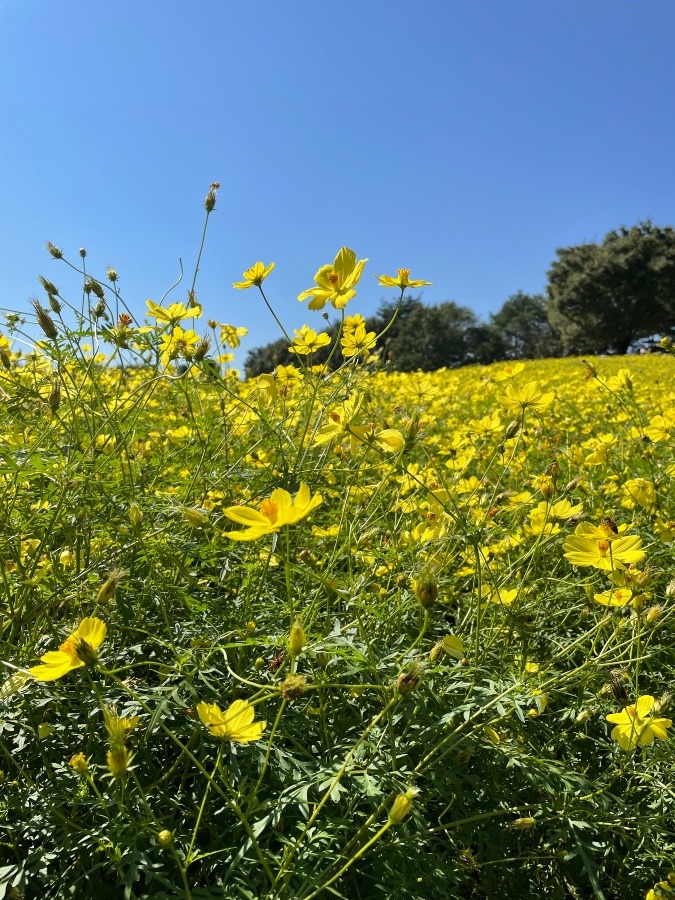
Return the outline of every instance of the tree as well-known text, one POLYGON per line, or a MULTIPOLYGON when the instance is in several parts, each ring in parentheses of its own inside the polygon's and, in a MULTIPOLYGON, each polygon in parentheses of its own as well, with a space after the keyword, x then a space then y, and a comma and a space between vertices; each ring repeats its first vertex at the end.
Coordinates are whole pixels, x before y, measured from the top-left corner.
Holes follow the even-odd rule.
POLYGON ((490 325, 498 331, 504 346, 504 358, 517 359, 532 359, 561 356, 562 344, 558 334, 549 321, 547 314, 547 302, 543 295, 532 295, 519 291, 506 300, 499 312, 490 315, 490 325))
POLYGON ((550 323, 559 332, 565 353, 625 353, 639 339, 670 332, 675 328, 675 231, 672 227, 659 228, 646 220, 630 228, 623 227, 606 235, 601 244, 589 243, 557 250, 557 256, 548 273, 548 315, 550 323))

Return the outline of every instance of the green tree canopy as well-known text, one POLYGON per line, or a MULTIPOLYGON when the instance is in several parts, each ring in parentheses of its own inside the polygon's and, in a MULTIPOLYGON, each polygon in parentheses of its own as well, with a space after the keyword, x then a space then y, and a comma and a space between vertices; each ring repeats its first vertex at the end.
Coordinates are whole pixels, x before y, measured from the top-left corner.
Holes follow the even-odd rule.
POLYGON ((531 359, 561 356, 562 345, 558 334, 549 321, 547 314, 547 301, 543 295, 532 295, 519 291, 506 300, 499 312, 490 316, 490 324, 498 333, 502 340, 505 358, 520 359, 531 359))
POLYGON ((653 335, 670 333, 675 327, 675 230, 670 227, 661 228, 646 220, 632 227, 610 232, 600 244, 590 243, 560 249, 548 273, 549 321, 560 334, 565 353, 625 353, 637 340, 653 335))

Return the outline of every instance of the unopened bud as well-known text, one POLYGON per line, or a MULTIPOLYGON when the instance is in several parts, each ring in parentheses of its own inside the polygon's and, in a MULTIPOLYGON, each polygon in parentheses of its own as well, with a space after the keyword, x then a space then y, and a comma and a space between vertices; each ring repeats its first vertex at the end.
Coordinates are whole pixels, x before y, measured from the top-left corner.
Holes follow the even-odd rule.
POLYGON ((60 303, 56 297, 52 295, 49 295, 48 299, 51 310, 56 314, 60 314, 62 308, 60 303))
POLYGON ((196 528, 203 528, 209 523, 209 519, 201 509, 195 508, 189 508, 184 510, 184 514, 189 524, 196 528))
POLYGON ((516 819, 509 824, 509 828, 516 830, 528 830, 534 827, 536 823, 535 819, 532 817, 522 817, 516 819))
POLYGON ((265 667, 265 661, 264 657, 258 657, 254 662, 254 668, 259 671, 260 670, 265 667))
POLYGON ((672 700, 672 694, 669 692, 665 692, 660 698, 655 701, 653 709, 653 712, 658 716, 668 711, 672 700))
POLYGON ((61 401, 61 384, 57 377, 53 383, 49 398, 49 404, 53 413, 57 410, 61 401))
POLYGON ((111 775, 115 778, 121 778, 127 771, 132 758, 132 755, 124 745, 117 745, 109 750, 107 756, 107 765, 111 775))
POLYGON ((95 651, 87 641, 79 637, 75 642, 75 651, 78 658, 87 666, 93 667, 97 665, 98 661, 98 656, 95 651))
POLYGON ((173 833, 167 829, 163 829, 157 833, 157 842, 161 848, 165 848, 169 847, 173 840, 173 833))
POLYGON ((330 661, 330 654, 325 651, 317 651, 315 655, 315 659, 318 666, 322 669, 326 669, 330 661))
POLYGON ((110 282, 115 283, 118 279, 118 274, 114 267, 107 267, 107 277, 110 282))
POLYGON ((83 247, 82 246, 79 250, 79 253, 80 257, 84 259, 86 257, 87 253, 86 249, 83 247))
POLYGON ((138 527, 142 522, 144 517, 144 513, 140 507, 137 503, 131 503, 128 510, 128 515, 130 522, 134 527, 138 527))
POLYGON ((577 715, 575 719, 576 723, 581 725, 585 723, 591 716, 591 711, 587 708, 583 708, 577 715))
POLYGON ((300 653, 305 645, 307 636, 306 633, 301 624, 300 619, 297 619, 290 630, 288 645, 290 653, 296 655, 300 653))
POLYGON ((511 439, 517 434, 521 427, 521 423, 520 420, 512 420, 506 427, 504 431, 504 439, 511 439))
POLYGON ((107 579, 99 589, 96 600, 100 604, 106 604, 114 597, 118 585, 128 573, 124 570, 114 570, 109 575, 107 579))
POLYGON ((4 347, 0 347, 0 361, 5 369, 10 370, 11 368, 11 360, 7 352, 4 347))
POLYGON ((410 812, 412 808, 414 799, 419 792, 417 789, 411 788, 404 793, 397 796, 394 801, 389 812, 389 821, 393 824, 400 824, 403 820, 410 812))

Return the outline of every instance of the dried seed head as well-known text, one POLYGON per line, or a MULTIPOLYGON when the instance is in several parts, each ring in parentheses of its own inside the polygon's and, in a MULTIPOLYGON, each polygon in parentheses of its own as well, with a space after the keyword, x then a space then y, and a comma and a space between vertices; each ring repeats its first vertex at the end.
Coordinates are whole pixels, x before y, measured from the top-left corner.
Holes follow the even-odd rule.
POLYGON ((45 245, 47 249, 51 256, 55 259, 63 259, 63 251, 55 246, 54 244, 48 241, 45 245))
POLYGON ((34 299, 30 301, 35 310, 38 324, 48 339, 54 340, 58 337, 58 332, 55 324, 49 313, 45 310, 37 299, 34 299))

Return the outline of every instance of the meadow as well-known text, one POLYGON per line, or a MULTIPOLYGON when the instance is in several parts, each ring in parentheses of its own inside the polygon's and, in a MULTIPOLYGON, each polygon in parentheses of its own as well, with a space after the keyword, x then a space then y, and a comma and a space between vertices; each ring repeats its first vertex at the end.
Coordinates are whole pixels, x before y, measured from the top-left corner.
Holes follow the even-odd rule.
MULTIPOLYGON (((344 319, 340 339, 347 361, 335 372, 312 364, 320 314, 290 337, 299 363, 243 383, 230 364, 244 329, 210 319, 191 286, 185 302, 148 301, 146 324, 137 324, 125 306, 114 269, 98 280, 54 245, 47 248, 73 290, 42 279, 46 299, 35 303, 36 342, 19 313, 7 316, 0 341, 0 387, 4 409, 0 464, 0 785, 0 898, 232 898, 306 900, 313 898, 651 898, 675 894, 675 767, 669 708, 673 676, 675 408, 674 355, 549 360, 407 374, 390 372, 377 350, 384 336, 366 334, 355 297, 364 265, 344 248, 305 294, 311 311, 330 303, 344 319)), ((273 306, 273 266, 256 263, 238 284, 247 301, 273 306)), ((402 294, 416 283, 401 269, 379 283, 402 294)))

